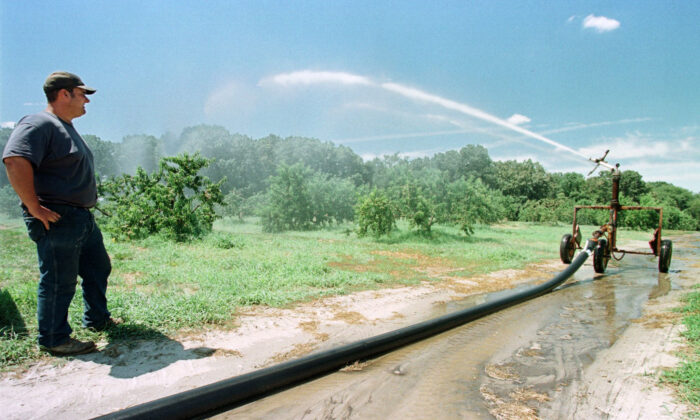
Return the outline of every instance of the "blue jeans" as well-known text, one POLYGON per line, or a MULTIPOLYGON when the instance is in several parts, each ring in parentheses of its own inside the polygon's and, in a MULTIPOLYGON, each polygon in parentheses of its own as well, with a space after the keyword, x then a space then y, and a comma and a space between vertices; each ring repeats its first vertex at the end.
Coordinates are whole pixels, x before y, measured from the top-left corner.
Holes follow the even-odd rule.
POLYGON ((78 274, 82 280, 84 310, 83 323, 85 327, 100 326, 109 319, 110 313, 107 308, 106 291, 108 278, 111 271, 111 265, 109 257, 104 246, 102 235, 91 212, 87 209, 65 205, 45 204, 43 205, 60 214, 61 218, 58 222, 50 224, 50 230, 46 230, 41 221, 31 216, 25 209, 24 216, 29 236, 37 245, 40 276, 38 288, 38 341, 41 346, 51 347, 62 344, 68 339, 72 331, 68 321, 68 310, 75 293, 78 274))

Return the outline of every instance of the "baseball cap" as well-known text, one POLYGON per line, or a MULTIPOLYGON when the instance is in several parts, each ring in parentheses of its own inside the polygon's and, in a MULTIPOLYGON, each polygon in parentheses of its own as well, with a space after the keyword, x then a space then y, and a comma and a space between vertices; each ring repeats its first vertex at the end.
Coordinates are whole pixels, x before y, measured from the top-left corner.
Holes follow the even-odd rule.
POLYGON ((58 71, 60 72, 55 72, 49 75, 46 80, 43 87, 44 91, 47 92, 63 89, 71 89, 77 87, 85 90, 85 94, 92 94, 96 92, 95 88, 87 87, 77 75, 68 72, 58 71))

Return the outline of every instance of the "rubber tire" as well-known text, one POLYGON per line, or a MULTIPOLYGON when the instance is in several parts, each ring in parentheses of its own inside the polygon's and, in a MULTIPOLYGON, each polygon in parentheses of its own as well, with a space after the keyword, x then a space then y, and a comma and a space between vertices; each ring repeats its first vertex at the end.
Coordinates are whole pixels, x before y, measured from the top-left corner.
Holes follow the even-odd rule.
POLYGON ((607 245, 607 240, 603 239, 599 239, 597 244, 594 250, 593 257, 593 265, 595 273, 604 273, 609 259, 605 256, 607 245))
POLYGON ((572 262, 575 251, 575 247, 573 243, 571 234, 566 234, 562 236, 560 244, 560 255, 561 261, 565 264, 569 264, 572 262))
POLYGON ((659 272, 664 273, 668 273, 672 257, 672 240, 662 240, 660 248, 658 266, 659 272))

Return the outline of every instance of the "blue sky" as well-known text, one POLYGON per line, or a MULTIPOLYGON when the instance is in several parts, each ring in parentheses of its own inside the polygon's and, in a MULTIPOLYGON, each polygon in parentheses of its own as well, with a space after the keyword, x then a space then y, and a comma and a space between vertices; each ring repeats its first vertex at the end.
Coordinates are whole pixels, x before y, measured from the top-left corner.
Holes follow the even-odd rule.
POLYGON ((258 138, 268 135, 311 137, 346 145, 365 158, 397 153, 410 157, 424 156, 473 144, 483 144, 495 160, 532 159, 541 162, 548 171, 575 171, 585 175, 592 167, 584 157, 597 157, 610 148, 609 161, 641 173, 646 181, 664 180, 700 193, 700 2, 694 1, 212 1, 26 1, 0 0, 0 122, 5 126, 45 107, 42 82, 55 69, 78 73, 88 85, 99 89, 87 106, 88 114, 75 122, 80 132, 116 142, 129 133, 158 135, 203 123, 223 125, 230 131, 258 138))

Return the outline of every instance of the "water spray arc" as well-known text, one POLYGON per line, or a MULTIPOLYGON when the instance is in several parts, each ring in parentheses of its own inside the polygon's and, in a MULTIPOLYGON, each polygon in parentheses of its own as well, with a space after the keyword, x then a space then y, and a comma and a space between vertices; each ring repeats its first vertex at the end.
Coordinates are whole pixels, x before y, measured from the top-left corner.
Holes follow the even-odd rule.
POLYGON ((261 81, 259 85, 265 85, 270 83, 285 87, 295 85, 330 84, 349 85, 379 88, 412 100, 433 104, 454 111, 500 126, 555 147, 558 150, 562 150, 589 161, 614 169, 614 167, 605 163, 596 161, 574 149, 557 142, 542 135, 526 129, 466 104, 458 102, 414 88, 393 82, 377 83, 367 77, 343 72, 315 71, 304 70, 276 75, 261 81))
MULTIPOLYGON (((380 86, 385 89, 411 99, 422 101, 438 105, 448 109, 456 111, 509 129, 516 132, 545 143, 554 146, 559 150, 563 150, 589 161, 596 162, 592 159, 574 149, 559 143, 546 137, 516 125, 478 109, 465 104, 460 103, 444 98, 424 92, 420 90, 393 83, 385 83, 380 86)), ((613 169, 614 167, 604 162, 597 162, 599 164, 613 169)))

